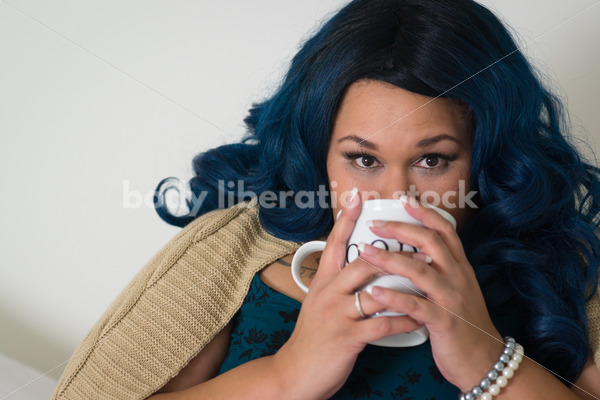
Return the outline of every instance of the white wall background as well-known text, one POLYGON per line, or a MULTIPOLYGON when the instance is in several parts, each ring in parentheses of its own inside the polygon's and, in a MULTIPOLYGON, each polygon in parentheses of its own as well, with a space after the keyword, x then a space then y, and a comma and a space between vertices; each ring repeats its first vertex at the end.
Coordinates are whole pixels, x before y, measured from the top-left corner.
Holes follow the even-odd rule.
MULTIPOLYGON (((303 38, 316 28, 318 22, 344 3, 340 0, 301 0, 146 1, 0 0, 0 223, 0 351, 57 379, 75 348, 108 305, 134 275, 179 229, 161 221, 151 206, 124 208, 124 187, 150 197, 160 179, 174 175, 186 181, 192 177, 191 160, 196 153, 243 136, 243 119, 252 102, 260 100, 274 88, 303 38)), ((483 2, 509 22, 522 44, 534 40, 525 49, 566 102, 573 119, 575 135, 591 142, 596 151, 600 150, 600 120, 597 97, 600 86, 600 8, 598 0, 487 0, 483 2)))

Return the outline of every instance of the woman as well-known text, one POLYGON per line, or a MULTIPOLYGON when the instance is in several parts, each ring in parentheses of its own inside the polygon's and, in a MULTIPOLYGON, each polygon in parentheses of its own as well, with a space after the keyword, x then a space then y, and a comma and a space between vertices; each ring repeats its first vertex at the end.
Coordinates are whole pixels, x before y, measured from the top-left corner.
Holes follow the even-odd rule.
MULTIPOLYGON (((193 350, 193 356, 170 368, 172 378, 145 391, 154 399, 201 398, 451 398, 473 392, 480 384, 505 348, 503 336, 510 335, 523 345, 526 355, 499 389, 499 398, 583 398, 600 395, 600 377, 588 343, 586 304, 597 288, 600 243, 595 233, 599 208, 598 169, 583 162, 573 146, 566 141, 561 104, 542 85, 502 24, 486 8, 469 0, 354 0, 332 17, 297 53, 280 87, 272 97, 253 107, 245 121, 250 131, 243 143, 222 146, 199 155, 193 160, 197 175, 189 182, 198 204, 189 203, 195 213, 178 218, 159 207, 159 214, 169 223, 188 228, 201 219, 206 232, 220 231, 208 223, 225 191, 235 192, 222 182, 242 181, 247 193, 275 192, 279 201, 283 192, 316 191, 325 184, 331 196, 326 206, 305 207, 288 200, 283 207, 255 201, 260 228, 279 240, 295 244, 325 236, 328 244, 319 259, 313 257, 304 270, 311 289, 306 296, 295 286, 287 266, 294 252, 260 266, 250 288, 239 289, 246 298, 237 319, 228 314, 226 324, 205 334, 211 341, 193 350), (374 222, 372 231, 421 248, 421 258, 364 247, 360 258, 342 269, 345 246, 367 191, 388 199, 404 191, 420 199, 425 191, 453 201, 439 204, 456 218, 457 230, 433 211, 416 202, 405 206, 410 214, 423 222, 423 227, 374 222), (381 271, 406 276, 428 295, 429 299, 383 290, 355 297, 355 291, 381 271), (410 331, 423 324, 430 330, 429 342, 411 349, 389 349, 365 345, 387 335, 410 331), (407 316, 369 319, 359 316, 387 309, 405 312, 407 316), (284 323, 290 334, 278 342, 267 340, 269 328, 285 333, 284 323)), ((144 287, 155 285, 170 268, 158 268, 144 287)), ((204 252, 214 251, 198 238, 204 252)))

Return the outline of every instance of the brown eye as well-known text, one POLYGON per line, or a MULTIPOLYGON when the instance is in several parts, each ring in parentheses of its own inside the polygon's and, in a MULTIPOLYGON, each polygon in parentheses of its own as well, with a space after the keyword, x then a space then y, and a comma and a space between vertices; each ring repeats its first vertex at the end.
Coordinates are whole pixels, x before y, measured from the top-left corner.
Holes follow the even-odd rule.
POLYGON ((439 158, 430 156, 425 159, 425 162, 428 167, 433 167, 437 166, 439 162, 439 158))
POLYGON ((416 165, 417 167, 426 169, 437 170, 443 169, 449 166, 450 163, 456 159, 456 155, 446 155, 435 153, 430 153, 422 156, 418 161, 416 165))
POLYGON ((343 156, 350 161, 352 166, 359 169, 364 170, 375 170, 383 165, 378 161, 376 157, 364 152, 342 152, 343 156))
POLYGON ((363 156, 361 157, 356 159, 360 166, 364 168, 368 168, 372 166, 375 162, 374 158, 367 156, 363 156))

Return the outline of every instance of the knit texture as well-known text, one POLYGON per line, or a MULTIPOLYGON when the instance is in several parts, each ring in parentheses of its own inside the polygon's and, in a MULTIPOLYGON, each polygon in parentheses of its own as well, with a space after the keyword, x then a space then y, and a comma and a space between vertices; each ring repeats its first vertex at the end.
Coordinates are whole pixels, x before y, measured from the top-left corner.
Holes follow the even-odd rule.
POLYGON ((588 319, 588 339, 596 365, 600 370, 600 286, 594 295, 586 304, 586 308, 588 319))
MULTIPOLYGON (((246 202, 227 209, 214 210, 198 218, 184 228, 159 251, 133 279, 106 311, 78 347, 66 367, 52 399, 145 399, 163 386, 194 358, 231 319, 243 303, 253 277, 260 270, 278 259, 295 252, 301 244, 276 238, 262 229, 259 220, 257 200, 246 202)), ((596 364, 600 367, 600 292, 587 305, 589 321, 589 339, 596 364)))
POLYGON ((247 203, 241 203, 231 208, 215 210, 198 218, 184 228, 156 254, 114 301, 78 347, 67 365, 52 399, 144 399, 158 390, 180 371, 231 319, 242 304, 254 275, 265 266, 295 251, 301 244, 279 239, 265 232, 259 223, 257 202, 255 198, 247 203))

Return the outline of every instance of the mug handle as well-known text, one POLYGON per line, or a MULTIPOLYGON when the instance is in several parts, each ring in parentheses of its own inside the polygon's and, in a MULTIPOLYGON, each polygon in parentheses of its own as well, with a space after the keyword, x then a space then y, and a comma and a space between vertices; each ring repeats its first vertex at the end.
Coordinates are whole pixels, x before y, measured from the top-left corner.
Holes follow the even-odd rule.
POLYGON ((296 252, 292 260, 291 267, 292 275, 294 280, 299 287, 306 293, 308 293, 308 286, 303 282, 300 274, 300 270, 303 262, 308 255, 315 252, 323 251, 325 249, 326 241, 311 241, 302 245, 296 252))

